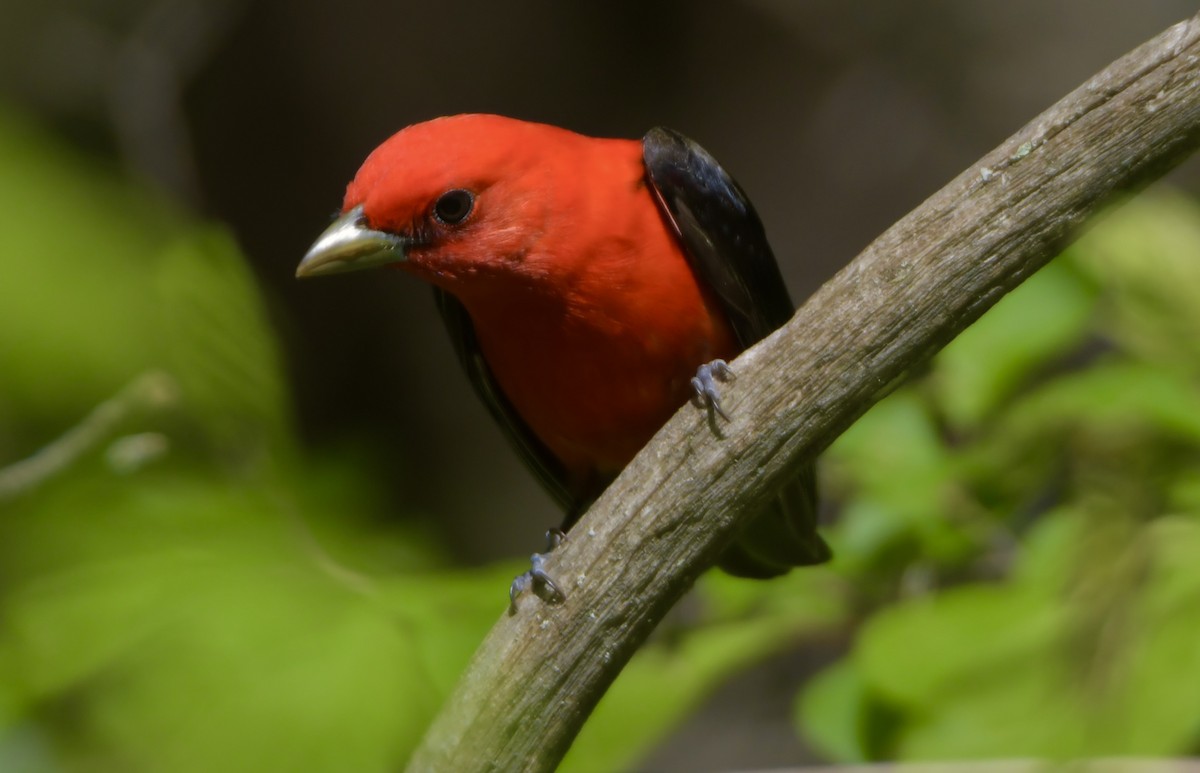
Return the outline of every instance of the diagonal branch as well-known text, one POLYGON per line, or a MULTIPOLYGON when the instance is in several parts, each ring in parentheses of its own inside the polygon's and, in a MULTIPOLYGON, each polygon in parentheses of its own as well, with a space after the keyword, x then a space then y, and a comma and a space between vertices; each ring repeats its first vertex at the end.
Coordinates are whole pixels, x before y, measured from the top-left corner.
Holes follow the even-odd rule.
POLYGON ((716 438, 701 413, 687 406, 664 427, 587 514, 546 564, 570 596, 562 606, 548 606, 529 596, 516 616, 501 616, 409 764, 412 771, 553 770, 604 691, 662 616, 713 561, 741 524, 764 504, 796 467, 812 459, 894 385, 903 374, 937 350, 1056 254, 1104 201, 1156 178, 1200 145, 1200 16, 1171 28, 1109 66, 1014 135, 888 230, 805 304, 787 325, 734 362, 740 380, 727 392, 732 420, 716 438))

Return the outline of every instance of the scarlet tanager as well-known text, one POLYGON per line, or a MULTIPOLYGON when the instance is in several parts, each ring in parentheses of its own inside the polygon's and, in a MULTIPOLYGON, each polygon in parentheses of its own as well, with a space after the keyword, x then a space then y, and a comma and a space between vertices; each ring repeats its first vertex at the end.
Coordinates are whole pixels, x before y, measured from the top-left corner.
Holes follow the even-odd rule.
MULTIPOLYGON (((714 381, 732 375, 724 363, 787 321, 794 309, 757 215, 739 186, 701 147, 674 131, 656 127, 639 140, 589 138, 560 128, 490 115, 457 115, 412 125, 392 136, 370 154, 347 189, 340 217, 320 236, 296 270, 300 278, 391 264, 432 284, 440 311, 471 384, 531 471, 565 511, 564 532, 670 416, 691 397, 723 415, 714 381)), ((816 531, 814 475, 808 467, 745 529, 718 564, 733 575, 764 578, 829 559, 829 550, 816 531)), ((559 594, 534 557, 534 576, 559 594)))

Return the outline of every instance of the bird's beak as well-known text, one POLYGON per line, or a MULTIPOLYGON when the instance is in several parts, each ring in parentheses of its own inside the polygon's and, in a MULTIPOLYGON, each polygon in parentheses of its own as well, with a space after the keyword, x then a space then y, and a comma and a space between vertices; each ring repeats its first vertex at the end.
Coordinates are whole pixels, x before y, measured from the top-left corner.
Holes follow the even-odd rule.
POLYGON ((406 252, 409 242, 401 236, 368 228, 363 213, 363 206, 359 205, 340 216, 319 236, 297 267, 296 276, 302 278, 352 271, 405 261, 407 257, 406 252))

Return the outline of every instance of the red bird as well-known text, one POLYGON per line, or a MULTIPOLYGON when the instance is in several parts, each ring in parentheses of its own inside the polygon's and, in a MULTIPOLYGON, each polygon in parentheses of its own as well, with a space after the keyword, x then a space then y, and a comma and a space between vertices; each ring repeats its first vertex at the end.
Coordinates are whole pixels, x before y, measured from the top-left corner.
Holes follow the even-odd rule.
MULTIPOLYGON (((471 383, 533 473, 565 510, 564 531, 680 406, 692 396, 722 414, 714 381, 731 375, 724 363, 789 319, 794 309, 755 211, 738 186, 702 148, 672 130, 654 128, 641 141, 591 138, 559 128, 490 115, 458 115, 413 125, 392 136, 369 156, 346 191, 342 214, 318 239, 296 270, 300 278, 391 264, 432 284, 442 316, 471 383)), ((815 481, 808 467, 721 557, 720 566, 737 576, 768 577, 828 559, 830 552, 815 530, 815 481)), ((535 558, 533 577, 560 595, 535 558)))

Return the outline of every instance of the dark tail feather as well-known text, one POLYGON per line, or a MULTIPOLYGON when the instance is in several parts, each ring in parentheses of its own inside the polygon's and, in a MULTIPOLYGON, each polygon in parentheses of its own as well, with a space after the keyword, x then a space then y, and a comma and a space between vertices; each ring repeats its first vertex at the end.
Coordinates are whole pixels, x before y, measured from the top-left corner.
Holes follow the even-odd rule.
POLYGON ((785 488, 771 506, 753 519, 721 557, 718 566, 731 575, 749 578, 768 578, 784 574, 793 567, 824 563, 831 558, 831 550, 816 531, 817 519, 816 485, 814 471, 811 466, 785 488))

